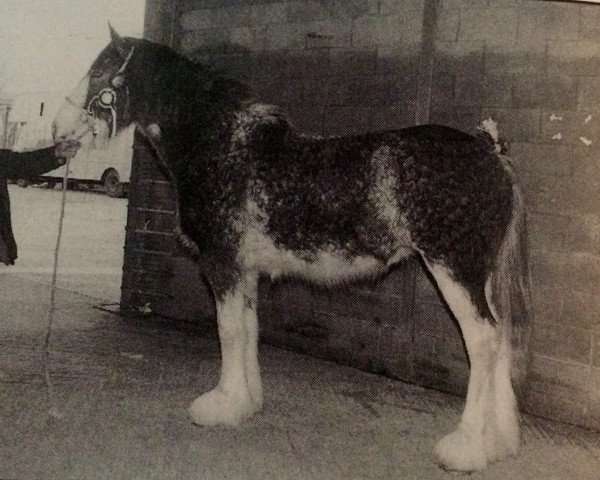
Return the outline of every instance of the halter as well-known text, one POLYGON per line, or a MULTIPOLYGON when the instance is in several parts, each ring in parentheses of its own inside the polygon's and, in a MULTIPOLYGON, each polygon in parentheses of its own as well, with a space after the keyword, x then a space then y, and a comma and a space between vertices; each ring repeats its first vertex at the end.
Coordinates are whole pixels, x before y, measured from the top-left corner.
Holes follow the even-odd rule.
POLYGON ((135 47, 132 47, 126 57, 123 63, 111 81, 111 86, 101 89, 90 101, 86 109, 89 116, 97 117, 96 109, 110 110, 112 125, 110 137, 116 136, 117 122, 117 112, 115 107, 118 98, 117 91, 125 87, 127 102, 129 101, 129 91, 126 85, 123 73, 131 59, 133 55, 135 47))
MULTIPOLYGON (((123 73, 131 59, 134 52, 134 47, 132 47, 121 66, 111 81, 111 86, 103 88, 95 95, 91 98, 86 107, 83 108, 74 101, 68 96, 66 98, 67 102, 78 109, 82 111, 82 122, 87 124, 90 117, 97 120, 97 109, 109 110, 111 115, 112 125, 110 137, 116 136, 117 122, 117 112, 115 106, 118 98, 117 91, 124 87, 128 105, 129 101, 129 90, 126 85, 123 73)), ((87 132, 96 128, 98 122, 94 122, 86 127, 75 139, 81 139, 87 132)))

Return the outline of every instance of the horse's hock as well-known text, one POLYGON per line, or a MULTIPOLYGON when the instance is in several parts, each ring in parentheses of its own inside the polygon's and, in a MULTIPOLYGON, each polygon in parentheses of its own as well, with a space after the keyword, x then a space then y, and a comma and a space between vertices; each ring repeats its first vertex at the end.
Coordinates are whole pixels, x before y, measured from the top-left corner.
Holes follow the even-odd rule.
MULTIPOLYGON (((525 193, 529 214, 535 328, 530 343, 530 369, 521 404, 526 411, 600 429, 600 297, 596 294, 600 279, 600 123, 599 6, 562 2, 484 2, 424 0, 416 1, 396 0, 339 2, 231 0, 199 1, 147 0, 146 37, 170 45, 190 57, 211 62, 252 85, 259 100, 281 105, 299 130, 320 134, 347 134, 398 127, 427 122, 442 123, 468 131, 490 116, 498 122, 525 193)), ((295 282, 261 283, 259 312, 263 336, 269 342, 435 388, 465 394, 469 366, 459 333, 434 287, 416 262, 408 261, 377 284, 328 291, 316 290, 295 282)), ((121 307, 195 321, 213 315, 212 303, 193 263, 180 251, 174 238, 173 198, 170 186, 155 166, 141 137, 136 140, 131 185, 121 307)))

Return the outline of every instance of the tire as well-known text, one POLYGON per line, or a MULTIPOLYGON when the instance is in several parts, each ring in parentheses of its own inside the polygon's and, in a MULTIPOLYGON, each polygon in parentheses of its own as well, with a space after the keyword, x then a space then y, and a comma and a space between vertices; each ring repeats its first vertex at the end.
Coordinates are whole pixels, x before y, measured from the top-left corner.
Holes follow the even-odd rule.
POLYGON ((24 188, 25 188, 30 185, 31 182, 27 179, 18 179, 16 183, 19 187, 24 188))
POLYGON ((117 198, 123 198, 125 191, 124 184, 120 180, 119 175, 117 171, 113 169, 109 169, 104 175, 102 181, 104 190, 110 197, 117 198))

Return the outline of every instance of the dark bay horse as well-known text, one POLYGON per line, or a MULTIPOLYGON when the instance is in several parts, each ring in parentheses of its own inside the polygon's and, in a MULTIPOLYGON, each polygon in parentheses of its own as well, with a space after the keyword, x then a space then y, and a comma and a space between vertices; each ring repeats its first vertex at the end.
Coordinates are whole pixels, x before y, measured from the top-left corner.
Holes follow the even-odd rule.
POLYGON ((175 187, 179 202, 177 234, 194 254, 215 297, 222 356, 221 376, 216 387, 196 399, 188 410, 194 422, 201 425, 236 424, 262 408, 263 396, 258 359, 257 280, 259 275, 300 277, 326 286, 379 276, 408 255, 420 256, 461 327, 471 366, 465 410, 457 429, 440 440, 435 449, 438 460, 444 468, 466 471, 484 469, 488 463, 517 453, 519 442, 518 412, 511 380, 512 338, 528 321, 529 288, 523 202, 506 158, 498 153, 492 134, 471 135, 435 124, 347 137, 318 137, 299 134, 276 107, 252 102, 245 87, 181 56, 170 49, 144 40, 121 37, 111 29, 112 39, 61 108, 54 123, 55 138, 76 138, 100 123, 116 134, 134 122, 156 149, 156 157, 175 187))

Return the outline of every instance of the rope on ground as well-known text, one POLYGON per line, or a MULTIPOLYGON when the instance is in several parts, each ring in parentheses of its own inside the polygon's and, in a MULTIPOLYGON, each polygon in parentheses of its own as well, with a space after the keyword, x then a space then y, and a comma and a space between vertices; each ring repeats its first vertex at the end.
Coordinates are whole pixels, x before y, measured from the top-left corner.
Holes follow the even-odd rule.
POLYGON ((63 177, 61 203, 57 237, 54 252, 54 258, 50 297, 50 303, 47 320, 47 328, 44 343, 44 374, 47 390, 48 403, 50 404, 49 413, 52 417, 59 419, 63 417, 63 415, 58 408, 56 400, 54 384, 51 375, 51 366, 50 349, 55 310, 55 302, 58 266, 60 247, 62 237, 66 200, 67 185, 68 181, 70 159, 66 159, 65 168, 63 177))

